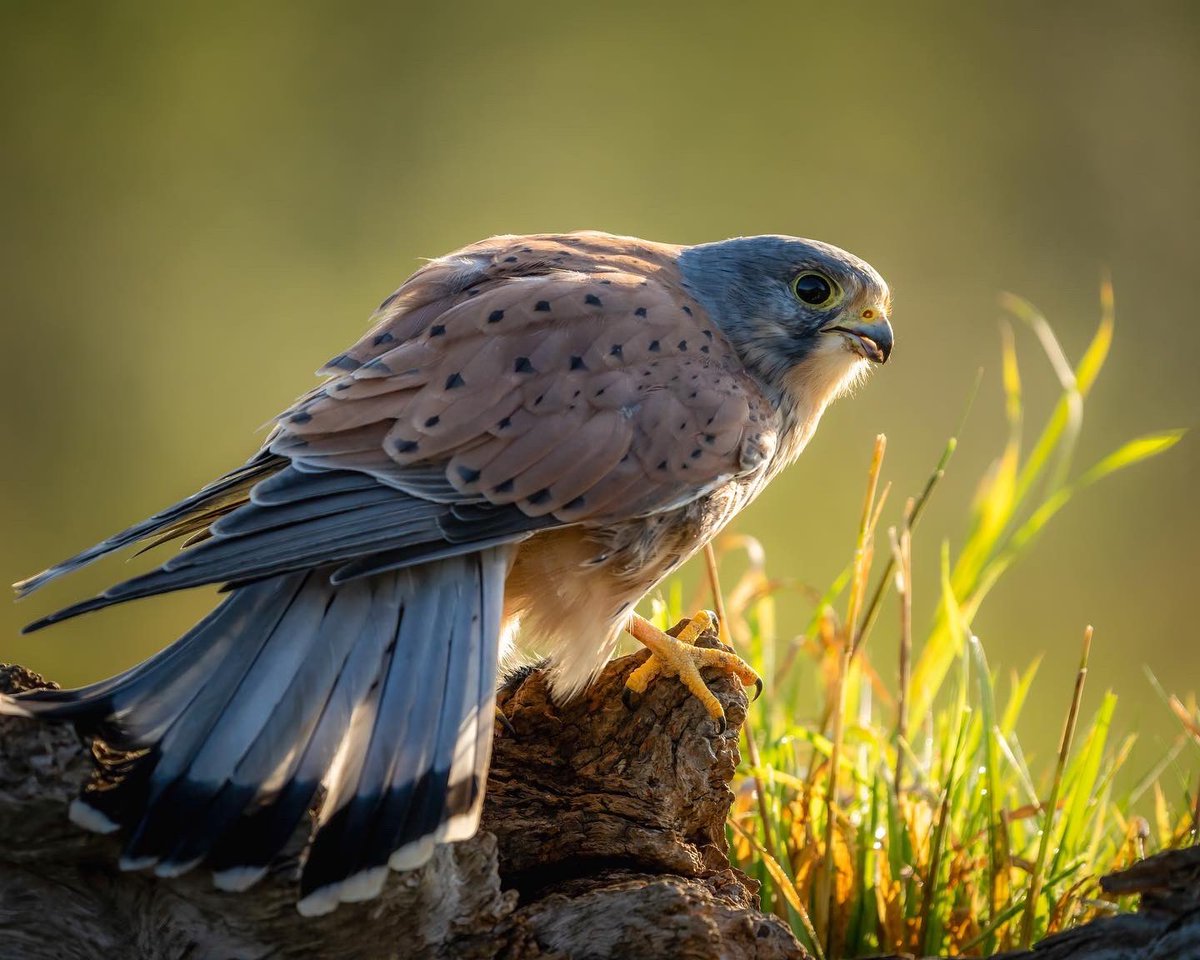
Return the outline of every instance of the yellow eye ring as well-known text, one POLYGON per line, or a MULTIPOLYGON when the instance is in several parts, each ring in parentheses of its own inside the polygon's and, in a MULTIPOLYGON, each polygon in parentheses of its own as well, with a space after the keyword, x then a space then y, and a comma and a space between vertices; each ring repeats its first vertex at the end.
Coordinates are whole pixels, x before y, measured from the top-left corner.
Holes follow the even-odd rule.
POLYGON ((796 276, 792 281, 790 287, 791 291, 796 298, 807 305, 817 307, 826 307, 833 303, 840 294, 840 290, 834 281, 822 273, 815 271, 804 271, 796 276))

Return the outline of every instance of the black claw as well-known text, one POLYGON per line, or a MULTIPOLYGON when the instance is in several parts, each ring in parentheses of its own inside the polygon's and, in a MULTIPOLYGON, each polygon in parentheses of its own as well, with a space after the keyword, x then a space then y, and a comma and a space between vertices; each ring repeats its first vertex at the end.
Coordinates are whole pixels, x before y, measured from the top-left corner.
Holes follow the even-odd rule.
POLYGON ((517 732, 511 721, 502 711, 498 706, 495 711, 496 719, 510 736, 514 738, 518 738, 517 732))
POLYGON ((715 719, 718 728, 717 733, 718 736, 723 736, 727 729, 727 722, 725 716, 721 715, 715 719))
POLYGON ((630 687, 624 687, 621 696, 622 702, 626 709, 632 712, 636 709, 637 705, 635 698, 636 694, 630 687))
POLYGON ((763 680, 760 678, 756 678, 755 683, 755 687, 756 691, 754 697, 752 698, 752 702, 757 700, 761 695, 763 691, 763 680))

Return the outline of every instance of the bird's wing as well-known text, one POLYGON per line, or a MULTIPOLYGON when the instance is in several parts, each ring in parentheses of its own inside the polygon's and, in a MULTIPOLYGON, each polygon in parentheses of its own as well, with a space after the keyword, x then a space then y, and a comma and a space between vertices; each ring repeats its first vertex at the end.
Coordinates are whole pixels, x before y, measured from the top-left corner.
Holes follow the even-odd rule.
POLYGON ((382 306, 379 320, 361 342, 326 366, 332 377, 284 413, 264 449, 250 464, 197 495, 20 585, 23 593, 135 541, 190 536, 187 548, 154 570, 29 625, 33 629, 115 603, 207 583, 239 584, 285 573, 330 565, 335 582, 520 540, 544 528, 576 523, 600 524, 666 510, 702 496, 730 478, 763 469, 775 445, 774 414, 719 331, 679 283, 672 257, 661 249, 599 234, 556 238, 512 238, 472 247, 422 268, 382 306))
POLYGON ((684 503, 732 477, 762 468, 776 443, 774 413, 715 324, 683 288, 671 257, 648 245, 631 248, 623 238, 587 234, 539 238, 510 238, 476 246, 422 269, 383 305, 378 321, 360 343, 325 367, 332 378, 285 413, 269 447, 301 466, 361 469, 403 487, 411 469, 435 466, 462 498, 516 507, 528 518, 550 516, 561 523, 630 517, 684 503))

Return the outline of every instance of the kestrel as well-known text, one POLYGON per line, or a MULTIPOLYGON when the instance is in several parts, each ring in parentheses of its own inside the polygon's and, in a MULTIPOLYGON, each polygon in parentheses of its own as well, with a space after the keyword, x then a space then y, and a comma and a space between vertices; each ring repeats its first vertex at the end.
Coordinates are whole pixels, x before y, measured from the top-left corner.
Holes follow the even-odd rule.
POLYGON ((222 889, 243 890, 261 878, 311 808, 317 823, 302 869, 299 909, 309 915, 377 895, 388 872, 424 864, 436 843, 470 837, 477 828, 493 733, 497 668, 512 638, 549 653, 552 688, 561 700, 580 692, 609 658, 623 628, 650 647, 653 657, 629 679, 638 692, 658 673, 677 675, 703 701, 721 730, 725 719, 696 668, 713 664, 753 684, 755 673, 733 654, 691 646, 703 618, 679 641, 632 614, 637 601, 717 533, 805 448, 828 404, 892 351, 889 288, 871 265, 827 243, 766 235, 684 247, 595 232, 490 238, 425 264, 379 306, 367 336, 321 368, 326 379, 281 415, 261 448, 248 462, 157 515, 15 586, 20 596, 125 546, 183 539, 183 548, 155 569, 29 625, 30 631, 110 604, 203 584, 222 584, 227 596, 213 612, 165 650, 117 677, 76 690, 42 690, 0 698, 0 713, 77 721, 121 752, 71 806, 72 820, 97 832, 127 831, 121 866, 174 877, 205 861, 222 889))

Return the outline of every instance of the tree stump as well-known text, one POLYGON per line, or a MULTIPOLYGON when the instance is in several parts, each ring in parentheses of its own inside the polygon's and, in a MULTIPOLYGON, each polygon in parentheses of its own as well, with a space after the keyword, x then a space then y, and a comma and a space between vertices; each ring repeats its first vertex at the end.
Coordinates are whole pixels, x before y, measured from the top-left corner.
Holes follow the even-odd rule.
MULTIPOLYGON (((735 679, 709 676, 730 723, 721 736, 695 700, 675 680, 656 681, 632 713, 620 703, 625 677, 648 656, 645 652, 613 661, 586 695, 564 706, 552 702, 541 669, 524 670, 504 684, 497 701, 512 728, 498 724, 482 829, 475 839, 439 847, 429 865, 410 873, 392 874, 379 900, 345 905, 323 918, 303 918, 295 911, 297 856, 307 838, 300 835, 268 878, 242 895, 217 891, 203 868, 171 881, 116 869, 119 840, 87 833, 67 821, 67 806, 90 774, 92 744, 69 725, 0 717, 0 959, 89 960, 96 957, 208 960, 267 958, 494 958, 498 960, 591 960, 626 958, 802 960, 806 955, 781 919, 759 912, 756 883, 728 865, 724 827, 747 699, 735 679)), ((0 690, 15 691, 47 684, 21 667, 0 667, 0 690)))

